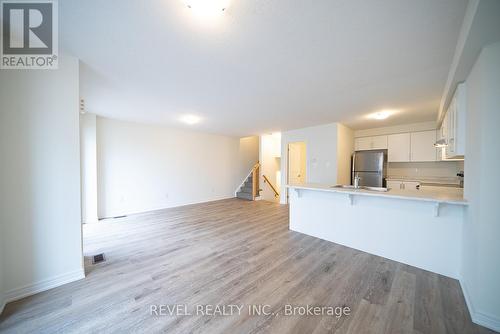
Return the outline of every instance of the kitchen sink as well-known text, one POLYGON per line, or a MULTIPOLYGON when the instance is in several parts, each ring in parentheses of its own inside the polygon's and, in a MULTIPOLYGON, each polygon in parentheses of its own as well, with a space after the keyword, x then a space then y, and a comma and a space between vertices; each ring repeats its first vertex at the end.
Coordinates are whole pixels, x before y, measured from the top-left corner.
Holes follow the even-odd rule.
POLYGON ((336 188, 351 189, 357 189, 352 185, 334 185, 336 186, 332 186, 332 188, 336 188))
POLYGON ((332 186, 332 188, 348 189, 352 189, 353 190, 358 189, 372 191, 382 192, 386 192, 389 190, 388 188, 376 187, 361 186, 358 188, 356 188, 352 185, 334 185, 336 186, 332 186))
POLYGON ((368 187, 365 186, 361 187, 362 189, 372 191, 382 192, 386 192, 390 189, 389 188, 377 187, 368 187))

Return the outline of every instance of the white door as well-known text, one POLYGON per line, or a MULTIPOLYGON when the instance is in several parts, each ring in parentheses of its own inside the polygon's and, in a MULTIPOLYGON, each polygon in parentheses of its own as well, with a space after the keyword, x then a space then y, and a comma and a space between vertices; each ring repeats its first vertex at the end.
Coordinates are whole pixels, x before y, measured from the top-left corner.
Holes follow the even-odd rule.
POLYGON ((436 161, 436 149, 434 146, 436 139, 436 133, 434 129, 430 131, 426 131, 418 132, 411 133, 411 161, 416 162, 436 161))
POLYGON ((288 184, 304 184, 306 181, 306 144, 303 142, 298 142, 294 143, 290 143, 288 147, 288 184))
POLYGON ((388 162, 410 162, 410 133, 403 133, 401 134, 388 135, 388 162))

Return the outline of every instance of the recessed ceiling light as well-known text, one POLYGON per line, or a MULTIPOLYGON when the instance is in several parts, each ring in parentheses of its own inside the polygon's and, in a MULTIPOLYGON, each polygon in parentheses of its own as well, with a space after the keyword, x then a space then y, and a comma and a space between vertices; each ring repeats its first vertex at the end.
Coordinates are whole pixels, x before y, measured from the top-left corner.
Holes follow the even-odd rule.
POLYGON ((384 110, 382 111, 376 112, 372 114, 369 115, 369 119, 370 118, 378 120, 382 120, 386 119, 390 116, 396 112, 389 110, 384 110))
POLYGON ((198 123, 201 121, 201 117, 194 115, 189 114, 187 115, 181 116, 179 119, 180 121, 189 125, 193 125, 198 123))
POLYGON ((229 0, 184 0, 187 7, 193 10, 197 15, 202 16, 209 17, 221 14, 227 8, 229 4, 229 0))

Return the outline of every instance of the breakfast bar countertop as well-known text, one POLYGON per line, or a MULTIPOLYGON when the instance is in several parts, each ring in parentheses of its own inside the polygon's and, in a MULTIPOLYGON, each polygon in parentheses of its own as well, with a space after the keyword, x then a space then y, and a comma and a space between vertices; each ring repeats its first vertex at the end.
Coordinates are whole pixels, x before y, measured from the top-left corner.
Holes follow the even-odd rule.
POLYGON ((442 204, 449 204, 466 206, 468 203, 463 197, 463 189, 451 187, 447 189, 441 187, 438 189, 433 189, 433 187, 425 187, 419 190, 410 190, 390 189, 385 192, 361 189, 357 189, 335 188, 334 185, 314 184, 310 184, 290 185, 285 186, 290 189, 301 190, 319 191, 323 192, 342 193, 352 195, 382 197, 409 200, 432 202, 442 204))

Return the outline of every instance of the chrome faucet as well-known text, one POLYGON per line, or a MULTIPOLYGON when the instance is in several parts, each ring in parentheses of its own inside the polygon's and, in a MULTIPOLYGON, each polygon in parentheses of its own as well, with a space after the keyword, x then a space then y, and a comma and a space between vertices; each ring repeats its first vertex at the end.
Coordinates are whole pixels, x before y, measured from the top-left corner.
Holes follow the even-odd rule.
POLYGON ((459 173, 457 173, 457 175, 460 179, 459 178, 460 182, 460 188, 464 188, 464 171, 459 171, 459 173))
POLYGON ((355 189, 359 189, 360 187, 359 182, 360 184, 361 177, 358 175, 356 175, 354 179, 354 187, 355 189))

